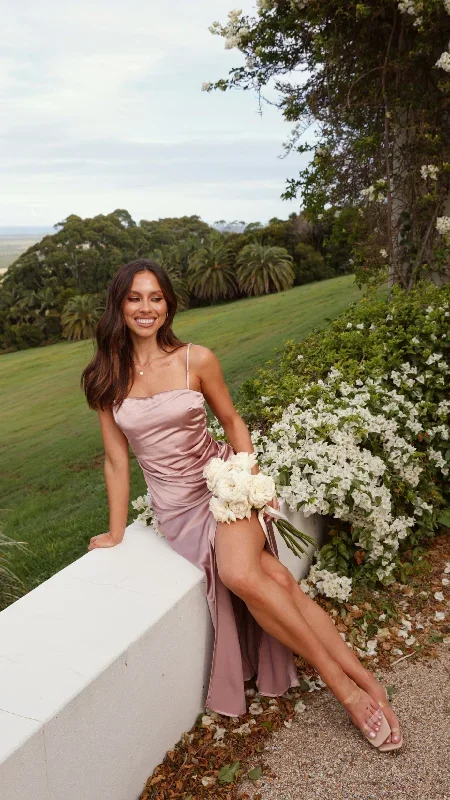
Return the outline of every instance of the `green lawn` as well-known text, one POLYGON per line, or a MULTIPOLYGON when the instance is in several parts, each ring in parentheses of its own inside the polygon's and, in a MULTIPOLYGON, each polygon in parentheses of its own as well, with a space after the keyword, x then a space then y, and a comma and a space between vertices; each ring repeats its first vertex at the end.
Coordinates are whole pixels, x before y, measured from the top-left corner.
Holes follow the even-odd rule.
MULTIPOLYGON (((108 507, 103 475, 102 443, 96 413, 89 409, 79 385, 80 374, 93 352, 93 342, 65 343, 3 355, 0 359, 0 430, 1 518, 4 532, 15 538, 29 543, 30 554, 14 553, 10 565, 29 590, 83 554, 91 536, 108 529, 108 507)), ((335 318, 353 301, 361 296, 350 275, 299 287, 282 293, 184 312, 176 318, 175 331, 180 338, 210 347, 220 359, 226 380, 234 397, 240 384, 270 357, 274 350, 288 338, 303 339, 315 327, 326 327, 326 318, 335 318)), ((143 493, 145 485, 137 462, 132 458, 131 499, 143 493)), ((131 509, 129 522, 135 512, 131 509)))

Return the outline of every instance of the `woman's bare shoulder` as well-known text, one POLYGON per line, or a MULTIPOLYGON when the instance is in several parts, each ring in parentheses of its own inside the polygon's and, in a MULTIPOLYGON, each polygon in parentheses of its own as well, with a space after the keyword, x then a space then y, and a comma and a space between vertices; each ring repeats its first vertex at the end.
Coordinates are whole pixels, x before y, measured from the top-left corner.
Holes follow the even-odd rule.
POLYGON ((211 349, 205 346, 198 344, 191 343, 190 352, 190 360, 194 367, 195 366, 202 367, 207 366, 217 361, 217 357, 211 349))

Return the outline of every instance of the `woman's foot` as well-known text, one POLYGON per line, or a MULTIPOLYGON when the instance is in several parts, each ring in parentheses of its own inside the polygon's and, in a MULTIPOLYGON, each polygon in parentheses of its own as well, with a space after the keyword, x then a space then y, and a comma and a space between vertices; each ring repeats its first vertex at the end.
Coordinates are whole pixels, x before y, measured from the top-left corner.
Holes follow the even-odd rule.
POLYGON ((389 704, 388 700, 387 693, 383 686, 378 682, 373 674, 367 671, 367 680, 361 681, 361 686, 380 707, 391 729, 391 733, 383 744, 398 744, 402 741, 402 737, 400 723, 397 717, 389 704))
POLYGON ((371 741, 371 743, 377 746, 384 742, 389 731, 378 703, 365 691, 356 685, 353 681, 348 681, 353 687, 347 697, 341 701, 356 727, 371 741))

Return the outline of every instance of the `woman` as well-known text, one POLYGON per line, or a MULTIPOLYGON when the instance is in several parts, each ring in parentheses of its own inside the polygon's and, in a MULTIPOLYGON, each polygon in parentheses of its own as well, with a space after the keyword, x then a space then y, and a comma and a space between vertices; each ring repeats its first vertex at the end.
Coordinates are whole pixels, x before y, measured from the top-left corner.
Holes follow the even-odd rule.
POLYGON ((293 651, 313 666, 370 742, 389 750, 401 746, 399 722, 386 700, 386 693, 343 641, 329 616, 310 598, 304 594, 289 571, 278 560, 272 525, 267 520, 267 539, 254 510, 251 517, 230 524, 216 522, 209 508, 210 495, 202 471, 212 457, 230 458, 234 452, 254 452, 249 431, 233 405, 217 358, 207 347, 182 343, 173 333, 172 324, 176 309, 176 298, 168 276, 156 262, 140 259, 120 267, 109 287, 106 310, 97 327, 97 353, 81 375, 89 406, 98 411, 105 452, 104 470, 110 511, 109 531, 91 538, 88 549, 115 546, 122 541, 126 525, 129 496, 129 445, 138 459, 151 495, 160 530, 174 549, 205 572, 208 602, 215 630, 215 644, 206 706, 222 714, 237 716, 246 712, 244 682, 256 674, 259 693, 273 697, 298 684, 293 651), (213 440, 207 429, 204 399, 222 425, 230 444, 213 440))

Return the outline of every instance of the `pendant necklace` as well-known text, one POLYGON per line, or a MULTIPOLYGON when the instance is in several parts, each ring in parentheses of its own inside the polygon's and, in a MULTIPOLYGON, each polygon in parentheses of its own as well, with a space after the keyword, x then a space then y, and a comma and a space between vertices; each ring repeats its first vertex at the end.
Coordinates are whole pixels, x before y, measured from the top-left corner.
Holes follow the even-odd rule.
POLYGON ((142 371, 154 361, 152 360, 157 360, 155 359, 160 358, 163 356, 157 356, 159 357, 154 357, 149 360, 149 361, 142 365, 141 365, 136 362, 134 358, 133 357, 133 362, 135 366, 138 370, 140 375, 144 375, 144 371, 142 371))

